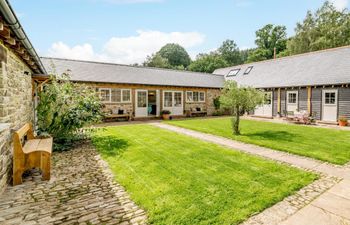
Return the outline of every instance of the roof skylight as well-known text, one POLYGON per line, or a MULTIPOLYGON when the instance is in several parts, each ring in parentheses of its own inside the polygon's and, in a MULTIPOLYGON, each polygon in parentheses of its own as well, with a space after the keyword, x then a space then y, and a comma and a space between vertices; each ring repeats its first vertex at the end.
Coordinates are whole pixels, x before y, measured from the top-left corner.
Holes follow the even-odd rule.
POLYGON ((230 71, 227 75, 227 77, 234 76, 235 76, 239 73, 240 69, 239 67, 238 69, 234 69, 230 71))
POLYGON ((245 70, 244 75, 245 75, 249 74, 253 68, 253 66, 250 66, 245 70))

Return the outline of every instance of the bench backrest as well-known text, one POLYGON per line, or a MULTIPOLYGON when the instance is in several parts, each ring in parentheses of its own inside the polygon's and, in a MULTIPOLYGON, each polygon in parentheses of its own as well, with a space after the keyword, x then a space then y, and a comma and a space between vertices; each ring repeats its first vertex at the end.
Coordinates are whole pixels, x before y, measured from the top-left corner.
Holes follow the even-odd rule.
POLYGON ((26 124, 16 131, 15 131, 13 135, 14 153, 20 153, 23 151, 22 148, 22 141, 21 141, 26 135, 27 137, 27 139, 34 139, 34 136, 32 124, 28 123, 26 123, 26 124))

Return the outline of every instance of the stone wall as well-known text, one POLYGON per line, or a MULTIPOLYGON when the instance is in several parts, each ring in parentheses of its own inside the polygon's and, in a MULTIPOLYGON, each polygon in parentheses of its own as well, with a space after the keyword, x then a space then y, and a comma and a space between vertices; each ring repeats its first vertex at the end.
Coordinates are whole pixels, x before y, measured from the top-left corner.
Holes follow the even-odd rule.
POLYGON ((12 169, 12 136, 10 132, 11 129, 16 129, 28 122, 32 121, 33 117, 32 94, 32 83, 31 76, 32 72, 26 64, 9 49, 8 49, 0 42, 0 48, 4 48, 6 53, 5 60, 1 62, 0 75, 0 157, 0 194, 4 189, 5 185, 9 180, 12 169))
POLYGON ((206 98, 207 105, 207 109, 208 115, 212 115, 216 110, 214 104, 214 99, 220 96, 221 90, 219 89, 208 89, 207 92, 207 100, 206 98))

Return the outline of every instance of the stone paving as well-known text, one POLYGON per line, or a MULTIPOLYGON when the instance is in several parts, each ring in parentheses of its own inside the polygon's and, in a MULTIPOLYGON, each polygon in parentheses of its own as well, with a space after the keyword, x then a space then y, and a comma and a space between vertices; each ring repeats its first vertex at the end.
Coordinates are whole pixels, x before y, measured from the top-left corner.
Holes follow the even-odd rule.
POLYGON ((52 176, 50 182, 42 181, 39 172, 34 170, 30 175, 25 178, 23 185, 13 186, 9 186, 0 197, 0 224, 80 224, 146 224, 147 218, 145 211, 141 209, 134 203, 130 199, 128 195, 122 187, 113 181, 113 176, 107 165, 100 157, 92 147, 87 143, 70 151, 53 154, 52 176))
POLYGON ((215 143, 233 149, 270 159, 296 167, 321 174, 322 178, 306 187, 302 189, 294 195, 288 197, 280 202, 247 220, 244 224, 249 225, 263 224, 270 225, 276 224, 293 225, 295 224, 300 225, 350 225, 350 169, 348 165, 344 166, 338 166, 309 158, 290 154, 236 141, 221 137, 165 124, 161 123, 153 123, 152 125, 165 129, 183 134, 209 142, 215 143))

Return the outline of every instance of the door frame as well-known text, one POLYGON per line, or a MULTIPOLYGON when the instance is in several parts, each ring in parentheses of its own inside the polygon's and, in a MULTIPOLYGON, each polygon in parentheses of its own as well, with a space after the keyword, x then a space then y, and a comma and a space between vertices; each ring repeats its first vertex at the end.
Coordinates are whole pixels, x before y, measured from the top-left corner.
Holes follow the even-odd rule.
POLYGON ((290 111, 292 110, 288 110, 288 105, 295 106, 296 106, 296 110, 300 109, 299 108, 299 91, 297 90, 289 90, 291 91, 286 91, 286 111, 290 111), (295 93, 296 95, 296 103, 289 103, 289 93, 295 93))
POLYGON ((135 118, 146 117, 148 117, 148 90, 142 89, 136 89, 135 92, 135 118), (141 109, 145 107, 138 107, 138 93, 140 92, 146 92, 146 105, 145 109, 142 109, 147 113, 140 115, 138 115, 138 109, 141 109))
POLYGON ((324 120, 325 115, 325 111, 324 110, 325 106, 330 105, 334 105, 332 104, 326 104, 325 101, 325 94, 328 93, 335 93, 335 101, 334 106, 336 110, 335 117, 334 123, 335 122, 338 120, 339 106, 338 100, 339 98, 338 89, 322 89, 321 93, 321 120, 324 121, 332 121, 333 123, 333 120, 324 120))
POLYGON ((168 110, 172 113, 170 114, 177 116, 182 115, 184 114, 183 109, 184 111, 184 92, 180 90, 179 91, 173 90, 163 90, 162 93, 162 107, 164 110, 168 110), (172 93, 172 105, 171 107, 167 106, 165 106, 165 93, 168 92, 172 93), (176 110, 180 110, 180 107, 175 107, 175 93, 181 93, 181 112, 180 112, 176 110), (174 113, 175 112, 177 113, 174 113))

